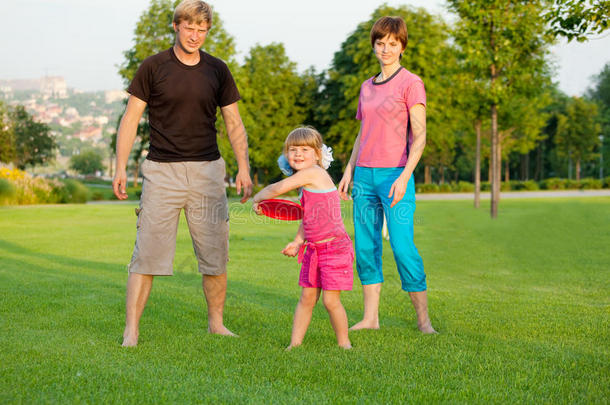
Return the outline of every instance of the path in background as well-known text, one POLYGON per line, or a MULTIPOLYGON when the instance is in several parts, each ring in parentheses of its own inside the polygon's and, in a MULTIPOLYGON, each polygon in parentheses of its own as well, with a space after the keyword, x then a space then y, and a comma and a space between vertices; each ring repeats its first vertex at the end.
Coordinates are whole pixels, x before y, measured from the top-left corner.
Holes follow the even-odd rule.
MULTIPOLYGON (((501 199, 507 199, 532 198, 572 197, 593 197, 610 196, 610 190, 559 190, 557 191, 528 191, 506 192, 501 192, 501 199)), ((426 200, 474 200, 474 193, 417 193, 417 200, 423 201, 426 200)), ((481 200, 490 200, 490 194, 488 191, 480 194, 481 200)))

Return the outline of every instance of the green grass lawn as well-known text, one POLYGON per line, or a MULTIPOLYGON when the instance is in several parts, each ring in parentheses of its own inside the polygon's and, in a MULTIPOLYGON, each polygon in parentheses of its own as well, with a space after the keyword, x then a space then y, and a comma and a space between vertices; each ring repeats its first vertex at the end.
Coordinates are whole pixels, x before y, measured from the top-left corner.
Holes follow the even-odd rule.
MULTIPOLYGON (((293 311, 299 295, 297 262, 279 253, 296 231, 297 223, 282 223, 251 216, 247 208, 232 202, 229 285, 225 314, 225 325, 242 336, 236 339, 206 334, 206 310, 187 228, 181 223, 173 278, 157 278, 141 324, 139 347, 121 349, 126 271, 135 238, 135 204, 71 206, 0 207, 0 403, 8 403, 355 403, 608 403, 610 396, 610 198, 502 200, 499 219, 490 221, 487 205, 475 211, 467 201, 419 202, 416 214, 416 243, 424 259, 428 280, 431 318, 440 335, 424 336, 417 331, 414 313, 400 286, 388 242, 384 242, 384 284, 381 301, 381 330, 350 333, 354 349, 348 352, 337 348, 327 314, 319 303, 303 346, 287 353, 293 311)), ((362 317, 361 288, 356 278, 354 291, 342 295, 351 325, 362 317)), ((348 218, 348 232, 354 231, 348 218)))

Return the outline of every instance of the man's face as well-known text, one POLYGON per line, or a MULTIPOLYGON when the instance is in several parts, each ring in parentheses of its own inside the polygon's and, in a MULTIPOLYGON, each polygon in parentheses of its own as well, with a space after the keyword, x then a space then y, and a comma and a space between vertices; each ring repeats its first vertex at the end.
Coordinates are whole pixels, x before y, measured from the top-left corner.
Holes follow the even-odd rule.
POLYGON ((174 29, 176 33, 176 41, 183 51, 189 54, 197 52, 203 45, 209 30, 209 24, 205 22, 200 23, 202 24, 190 23, 187 21, 183 21, 177 25, 173 22, 174 29))

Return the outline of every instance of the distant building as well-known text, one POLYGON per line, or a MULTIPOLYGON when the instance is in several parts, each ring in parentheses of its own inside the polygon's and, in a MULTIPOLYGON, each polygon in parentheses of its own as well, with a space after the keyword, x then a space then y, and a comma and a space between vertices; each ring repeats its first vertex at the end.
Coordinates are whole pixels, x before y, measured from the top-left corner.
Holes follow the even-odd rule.
POLYGON ((91 140, 89 141, 99 142, 102 138, 102 127, 96 127, 90 126, 72 135, 76 138, 78 138, 82 141, 91 140))
POLYGON ((67 85, 63 77, 56 76, 54 77, 45 77, 40 80, 40 91, 44 97, 57 98, 67 98, 67 85))

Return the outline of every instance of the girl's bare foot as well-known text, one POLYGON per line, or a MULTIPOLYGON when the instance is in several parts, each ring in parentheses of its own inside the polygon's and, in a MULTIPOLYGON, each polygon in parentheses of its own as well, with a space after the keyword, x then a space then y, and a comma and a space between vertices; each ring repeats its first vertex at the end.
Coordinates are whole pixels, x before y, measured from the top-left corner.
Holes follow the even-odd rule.
POLYGON ((350 326, 349 330, 354 331, 364 329, 375 329, 373 330, 379 329, 379 321, 377 320, 368 320, 364 319, 351 327, 350 326))
POLYGON ((344 348, 342 349, 348 350, 352 349, 352 347, 351 343, 346 343, 348 344, 339 345, 339 347, 344 348))
POLYGON ((298 347, 302 344, 298 343, 300 344, 291 344, 287 347, 286 347, 285 351, 289 351, 296 347, 298 347))

